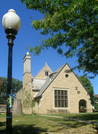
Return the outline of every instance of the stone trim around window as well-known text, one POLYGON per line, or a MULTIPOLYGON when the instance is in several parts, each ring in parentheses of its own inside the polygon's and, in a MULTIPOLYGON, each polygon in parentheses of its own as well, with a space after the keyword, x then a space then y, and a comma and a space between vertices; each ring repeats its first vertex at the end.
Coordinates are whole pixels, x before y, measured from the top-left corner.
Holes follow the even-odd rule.
POLYGON ((60 89, 56 88, 53 90, 53 103, 54 101, 53 107, 56 109, 69 109, 69 90, 68 89, 64 89, 60 88, 62 89, 58 88, 60 89))

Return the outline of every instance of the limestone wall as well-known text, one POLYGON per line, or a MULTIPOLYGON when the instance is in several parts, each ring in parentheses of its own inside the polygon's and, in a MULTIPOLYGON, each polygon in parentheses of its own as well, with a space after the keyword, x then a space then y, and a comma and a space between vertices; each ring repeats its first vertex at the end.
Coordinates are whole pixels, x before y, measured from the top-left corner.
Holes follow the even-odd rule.
POLYGON ((42 97, 39 102, 36 102, 36 112, 39 113, 49 113, 49 111, 54 111, 56 113, 60 112, 61 110, 63 113, 65 109, 65 112, 74 113, 79 113, 79 102, 82 98, 83 99, 86 101, 87 105, 87 111, 92 112, 92 107, 90 101, 90 97, 86 90, 85 89, 79 81, 74 74, 73 72, 69 73, 67 78, 64 76, 66 75, 65 70, 69 68, 69 67, 67 64, 66 66, 60 73, 56 78, 50 85, 43 94, 42 97), (68 107, 66 108, 56 108, 54 105, 54 90, 67 90, 68 92, 68 107))
POLYGON ((41 69, 41 70, 35 77, 35 79, 46 79, 47 76, 45 76, 45 70, 47 72, 48 70, 48 74, 49 76, 52 72, 52 71, 47 64, 41 69))

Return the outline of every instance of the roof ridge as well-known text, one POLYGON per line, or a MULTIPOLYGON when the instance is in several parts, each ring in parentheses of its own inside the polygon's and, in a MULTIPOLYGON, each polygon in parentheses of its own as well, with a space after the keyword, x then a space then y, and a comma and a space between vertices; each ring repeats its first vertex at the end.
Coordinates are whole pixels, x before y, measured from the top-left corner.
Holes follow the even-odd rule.
POLYGON ((53 72, 58 72, 61 68, 67 64, 66 62, 65 64, 60 67, 56 70, 53 72))
POLYGON ((45 63, 45 64, 42 68, 41 70, 40 68, 40 70, 34 77, 34 78, 37 77, 37 76, 41 71, 45 66, 48 66, 51 71, 53 72, 47 63, 45 63))
POLYGON ((42 95, 43 93, 47 88, 53 81, 61 71, 65 66, 66 65, 68 64, 66 63, 55 71, 57 71, 57 72, 51 80, 50 82, 49 79, 49 75, 46 80, 46 81, 38 93, 35 97, 36 98, 42 95))

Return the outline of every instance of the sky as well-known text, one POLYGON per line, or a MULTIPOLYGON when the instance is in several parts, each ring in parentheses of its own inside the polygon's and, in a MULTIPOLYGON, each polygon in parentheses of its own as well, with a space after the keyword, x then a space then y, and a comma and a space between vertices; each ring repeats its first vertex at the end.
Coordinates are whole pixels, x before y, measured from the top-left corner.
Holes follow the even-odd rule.
MULTIPOLYGON (((8 41, 6 37, 5 31, 2 25, 2 18, 4 14, 8 12, 9 9, 14 9, 21 20, 21 26, 19 30, 15 40, 14 41, 13 52, 12 73, 12 77, 21 81, 23 81, 23 59, 26 53, 29 52, 29 49, 26 49, 28 45, 34 47, 40 45, 42 39, 45 39, 49 37, 41 35, 39 30, 32 29, 31 22, 31 17, 32 15, 32 19, 39 19, 43 18, 43 14, 40 14, 38 11, 26 9, 26 6, 18 0, 0 0, 0 23, 0 64, 0 77, 7 77, 8 59, 8 44, 7 46, 8 41)), ((65 58, 58 54, 57 51, 51 48, 47 49, 49 50, 44 50, 41 52, 39 56, 34 56, 31 52, 31 71, 33 76, 35 76, 44 66, 47 62, 48 65, 51 69, 53 71, 57 70, 60 67, 66 63, 68 63, 71 68, 77 65, 77 58, 75 57, 68 59, 65 58)), ((98 94, 98 81, 98 77, 97 75, 94 79, 90 79, 91 82, 94 89, 94 93, 97 94, 98 94)), ((79 76, 83 75, 83 71, 80 71, 80 73, 77 69, 73 72, 79 76)), ((64 47, 62 48, 66 50, 66 46, 62 46, 64 47)))

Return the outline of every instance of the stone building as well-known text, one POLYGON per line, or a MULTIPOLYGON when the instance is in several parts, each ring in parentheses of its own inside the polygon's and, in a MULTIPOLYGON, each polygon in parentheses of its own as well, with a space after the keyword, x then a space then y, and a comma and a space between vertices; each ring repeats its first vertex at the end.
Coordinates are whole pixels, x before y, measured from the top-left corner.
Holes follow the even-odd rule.
MULTIPOLYGON (((66 73, 66 70, 70 70, 71 69, 67 63, 62 66, 55 71, 53 73, 52 71, 48 65, 46 64, 35 77, 32 76, 31 71, 31 56, 27 51, 27 53, 24 58, 24 65, 23 84, 23 88, 18 91, 16 95, 16 99, 21 99, 22 103, 23 104, 27 94, 29 92, 30 99, 33 100, 34 104, 33 110, 34 112, 42 114, 43 112, 44 114, 51 113, 77 113, 81 112, 81 107, 84 107, 84 112, 92 112, 92 107, 90 97, 87 91, 83 86, 74 73, 75 72, 66 73), (26 94, 23 96, 24 91, 26 94)), ((22 107, 23 113, 31 114, 32 113, 32 109, 29 105, 29 101, 27 101, 28 103, 27 107, 22 107)))

